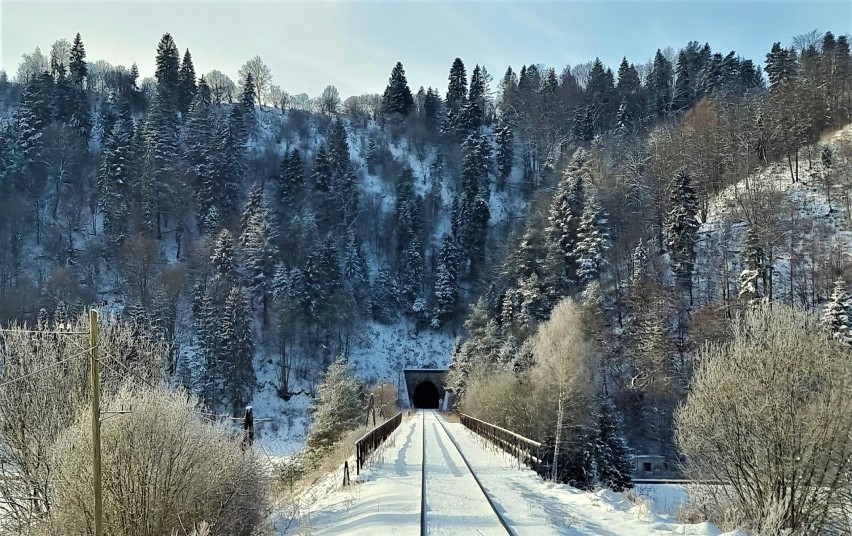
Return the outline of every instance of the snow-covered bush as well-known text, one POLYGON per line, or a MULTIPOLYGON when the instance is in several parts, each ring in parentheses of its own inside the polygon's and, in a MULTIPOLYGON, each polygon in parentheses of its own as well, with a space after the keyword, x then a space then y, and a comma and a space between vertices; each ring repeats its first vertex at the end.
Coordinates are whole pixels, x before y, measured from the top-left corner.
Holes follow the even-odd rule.
MULTIPOLYGON (((7 529, 13 534, 24 534, 32 521, 47 514, 53 504, 55 468, 48 454, 57 438, 72 422, 81 409, 89 404, 90 385, 86 336, 80 334, 90 329, 86 317, 61 321, 68 334, 56 334, 53 328, 59 328, 59 309, 51 326, 44 320, 35 332, 14 325, 0 335, 0 362, 2 366, 3 380, 0 389, 0 440, 3 462, 0 466, 0 498, 5 506, 0 532, 7 529), (20 501, 19 497, 29 497, 35 500, 20 501)), ((106 395, 117 392, 128 376, 153 383, 159 381, 163 361, 167 353, 166 347, 145 337, 134 337, 133 327, 125 323, 102 322, 99 341, 100 355, 105 365, 101 371, 101 391, 106 395)))
MULTIPOLYGON (((238 437, 226 424, 210 424, 199 414, 200 406, 194 397, 162 389, 128 389, 104 399, 104 407, 132 407, 132 412, 105 420, 102 427, 104 533, 128 536, 181 533, 209 522, 213 534, 254 535, 265 519, 266 477, 261 462, 251 449, 243 451, 238 437)), ((49 523, 51 533, 59 535, 86 535, 91 530, 93 497, 91 471, 90 413, 85 411, 79 414, 76 422, 60 437, 52 451, 52 458, 56 473, 54 502, 49 523)))
POLYGON ((713 486, 718 510, 737 512, 737 524, 761 534, 775 534, 782 529, 793 534, 819 534, 842 516, 848 515, 849 491, 852 487, 852 399, 849 395, 852 384, 849 359, 840 344, 825 336, 816 317, 776 303, 745 311, 734 323, 732 339, 726 343, 709 345, 704 348, 689 396, 677 413, 677 441, 688 462, 687 468, 693 477, 730 482, 728 486, 713 486))

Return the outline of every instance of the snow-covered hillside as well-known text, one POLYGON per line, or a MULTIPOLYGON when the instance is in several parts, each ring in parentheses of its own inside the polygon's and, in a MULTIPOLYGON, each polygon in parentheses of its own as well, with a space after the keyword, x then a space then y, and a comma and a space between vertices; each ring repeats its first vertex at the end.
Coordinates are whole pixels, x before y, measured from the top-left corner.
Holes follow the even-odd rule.
MULTIPOLYGON (((740 275, 744 267, 741 256, 746 247, 748 223, 753 222, 767 261, 771 255, 771 270, 767 269, 767 279, 771 278, 771 295, 773 300, 810 308, 824 301, 833 285, 833 278, 842 274, 852 259, 852 216, 848 212, 849 169, 836 165, 852 145, 852 124, 843 128, 826 136, 813 152, 810 163, 804 149, 799 157, 799 181, 793 183, 788 163, 784 161, 774 162, 747 178, 728 187, 710 201, 707 220, 700 227, 694 281, 698 303, 706 303, 723 299, 736 300, 740 285, 740 275), (835 164, 829 171, 823 166, 820 156, 821 148, 828 146, 832 151, 835 164), (830 190, 826 190, 824 176, 826 172, 833 173, 830 190)), ((770 290, 768 283, 762 294, 768 297, 770 290)))

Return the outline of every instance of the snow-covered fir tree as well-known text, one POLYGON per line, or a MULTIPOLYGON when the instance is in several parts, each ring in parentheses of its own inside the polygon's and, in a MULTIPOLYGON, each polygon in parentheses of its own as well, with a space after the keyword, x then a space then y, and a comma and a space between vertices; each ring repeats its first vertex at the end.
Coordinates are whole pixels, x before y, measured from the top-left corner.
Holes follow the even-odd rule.
POLYGON ((848 346, 852 346, 852 297, 846 289, 846 284, 844 280, 838 279, 835 283, 832 294, 825 306, 821 322, 825 328, 829 331, 833 339, 848 346))

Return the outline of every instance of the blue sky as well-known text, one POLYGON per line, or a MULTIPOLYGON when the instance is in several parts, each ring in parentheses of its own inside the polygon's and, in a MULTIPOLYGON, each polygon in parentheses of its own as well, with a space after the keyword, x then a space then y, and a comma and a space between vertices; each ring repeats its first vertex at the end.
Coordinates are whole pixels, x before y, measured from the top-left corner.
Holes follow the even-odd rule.
POLYGON ((615 71, 622 56, 639 65, 652 57, 657 48, 681 47, 691 40, 710 43, 714 51, 734 51, 761 63, 774 40, 789 44, 792 36, 816 29, 848 34, 852 28, 852 1, 801 1, 796 2, 658 1, 543 2, 522 0, 493 2, 475 1, 316 1, 312 2, 216 0, 136 1, 0 1, 0 66, 13 76, 21 55, 39 46, 46 55, 55 39, 82 34, 89 60, 104 59, 115 65, 137 63, 143 76, 152 75, 157 42, 164 32, 171 32, 180 50, 190 48, 198 75, 216 68, 235 78, 239 66, 253 55, 260 55, 273 71, 273 82, 289 92, 318 95, 327 84, 335 84, 343 96, 383 91, 394 63, 402 60, 413 92, 421 85, 435 85, 445 92, 449 67, 456 56, 461 57, 470 72, 475 63, 484 64, 497 81, 509 65, 518 70, 522 64, 541 63, 561 69, 567 64, 582 63, 599 57, 615 71))

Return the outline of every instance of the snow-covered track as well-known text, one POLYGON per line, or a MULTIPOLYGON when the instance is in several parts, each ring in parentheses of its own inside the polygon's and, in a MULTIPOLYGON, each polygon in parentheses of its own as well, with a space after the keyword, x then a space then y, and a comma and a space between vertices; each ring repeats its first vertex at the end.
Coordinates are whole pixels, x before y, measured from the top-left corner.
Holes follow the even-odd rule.
POLYGON ((484 535, 501 534, 515 535, 495 503, 477 476, 455 440, 436 412, 422 411, 423 443, 421 514, 421 536, 445 534, 459 534, 461 526, 466 526, 468 531, 476 526, 476 533, 484 535), (431 432, 431 440, 427 442, 427 424, 431 432))

